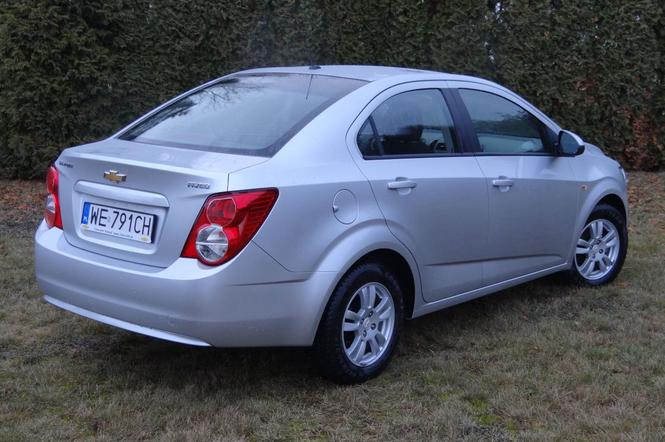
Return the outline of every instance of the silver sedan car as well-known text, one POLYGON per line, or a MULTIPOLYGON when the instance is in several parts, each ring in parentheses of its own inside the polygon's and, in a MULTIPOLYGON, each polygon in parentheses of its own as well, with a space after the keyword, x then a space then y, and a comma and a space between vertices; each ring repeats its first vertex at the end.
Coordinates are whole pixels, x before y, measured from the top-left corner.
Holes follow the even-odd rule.
POLYGON ((66 149, 48 170, 45 218, 36 232, 36 276, 48 303, 88 318, 145 335, 197 346, 311 346, 323 373, 339 383, 357 383, 373 377, 386 367, 402 330, 404 321, 556 272, 566 272, 574 281, 592 285, 608 284, 621 269, 627 250, 627 212, 626 177, 620 165, 597 148, 565 130, 521 97, 497 84, 477 78, 401 68, 360 66, 311 66, 255 69, 231 74, 178 96, 104 141, 66 149))

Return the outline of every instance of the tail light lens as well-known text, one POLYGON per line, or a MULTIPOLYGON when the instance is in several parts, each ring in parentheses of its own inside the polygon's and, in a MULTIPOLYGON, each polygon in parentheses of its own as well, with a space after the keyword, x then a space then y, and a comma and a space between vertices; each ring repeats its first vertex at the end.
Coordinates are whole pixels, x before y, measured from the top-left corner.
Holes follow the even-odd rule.
POLYGON ((46 179, 46 188, 47 194, 45 202, 44 215, 45 220, 49 228, 56 227, 62 229, 62 222, 58 194, 58 184, 59 178, 57 169, 53 165, 48 168, 46 179))
POLYGON ((261 226, 270 212, 277 198, 278 193, 277 189, 265 189, 261 190, 242 192, 234 192, 210 196, 206 201, 189 235, 181 255, 183 257, 196 258, 204 264, 214 266, 228 261, 234 257, 245 247, 261 226))

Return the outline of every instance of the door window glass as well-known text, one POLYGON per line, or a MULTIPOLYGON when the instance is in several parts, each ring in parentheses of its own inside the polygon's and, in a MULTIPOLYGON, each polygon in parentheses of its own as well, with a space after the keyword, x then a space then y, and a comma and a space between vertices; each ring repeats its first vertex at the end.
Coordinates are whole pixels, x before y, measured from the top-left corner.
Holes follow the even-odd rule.
POLYGON ((460 89, 459 92, 470 116, 472 124, 478 139, 481 151, 486 153, 501 154, 515 154, 546 153, 548 144, 546 137, 547 129, 542 122, 521 107, 506 99, 491 93, 476 90, 460 89))
POLYGON ((357 144, 364 156, 380 155, 380 151, 377 147, 375 142, 376 140, 372 126, 369 119, 366 120, 358 134, 357 139, 357 144))
POLYGON ((401 93, 389 98, 378 107, 363 125, 357 136, 357 143, 364 157, 410 155, 437 155, 455 153, 457 149, 452 118, 441 93, 438 89, 425 89, 401 93))

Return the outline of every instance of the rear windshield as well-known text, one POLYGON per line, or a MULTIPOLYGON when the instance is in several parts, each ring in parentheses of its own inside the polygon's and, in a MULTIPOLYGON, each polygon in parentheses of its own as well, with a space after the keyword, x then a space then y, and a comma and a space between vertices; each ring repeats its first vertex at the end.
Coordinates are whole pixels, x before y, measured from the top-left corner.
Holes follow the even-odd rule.
POLYGON ((122 134, 119 138, 138 142, 245 155, 271 156, 320 112, 345 95, 366 83, 360 80, 305 74, 272 74, 268 75, 246 75, 225 79, 180 99, 122 134))

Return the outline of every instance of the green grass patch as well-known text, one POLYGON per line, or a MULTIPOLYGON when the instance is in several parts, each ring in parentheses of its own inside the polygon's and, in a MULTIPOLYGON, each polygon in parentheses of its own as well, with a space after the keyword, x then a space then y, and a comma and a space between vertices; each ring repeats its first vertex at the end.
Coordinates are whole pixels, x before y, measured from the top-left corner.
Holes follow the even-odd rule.
POLYGON ((148 338, 88 321, 44 304, 33 277, 32 236, 39 215, 7 214, 13 208, 0 204, 0 210, 11 223, 0 226, 0 441, 97 439, 104 440, 373 440, 657 440, 665 431, 665 276, 665 176, 661 174, 632 174, 631 179, 631 245, 624 270, 614 284, 600 289, 572 287, 553 276, 409 322, 391 365, 383 375, 361 386, 339 387, 320 378, 306 349, 260 349, 234 350, 193 348, 148 338))

